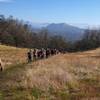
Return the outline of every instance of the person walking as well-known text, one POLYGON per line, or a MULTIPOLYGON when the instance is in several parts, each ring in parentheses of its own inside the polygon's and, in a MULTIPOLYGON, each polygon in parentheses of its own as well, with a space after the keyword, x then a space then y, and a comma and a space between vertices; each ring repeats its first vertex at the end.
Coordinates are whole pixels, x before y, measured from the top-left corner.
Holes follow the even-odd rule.
POLYGON ((4 68, 3 63, 0 57, 0 71, 3 71, 4 68))
POLYGON ((33 59, 31 58, 33 58, 32 54, 33 54, 31 49, 30 49, 27 54, 28 60, 28 64, 30 61, 31 63, 33 59))

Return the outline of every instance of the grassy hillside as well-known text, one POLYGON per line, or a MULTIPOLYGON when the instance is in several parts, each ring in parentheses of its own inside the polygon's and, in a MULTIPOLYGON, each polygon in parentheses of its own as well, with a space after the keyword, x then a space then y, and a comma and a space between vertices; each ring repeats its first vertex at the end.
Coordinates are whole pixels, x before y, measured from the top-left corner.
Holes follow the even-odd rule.
POLYGON ((51 57, 47 59, 40 60, 27 64, 26 59, 26 55, 27 49, 16 48, 7 46, 2 46, 1 44, 0 49, 0 56, 3 60, 5 62, 6 68, 3 72, 0 72, 0 100, 49 100, 100 100, 100 49, 95 50, 91 51, 74 53, 61 54, 51 57))
POLYGON ((14 63, 14 65, 20 63, 26 62, 27 58, 27 49, 25 49, 13 47, 2 45, 0 45, 0 57, 3 61, 5 63, 5 67, 6 69, 9 65, 13 65, 14 63))

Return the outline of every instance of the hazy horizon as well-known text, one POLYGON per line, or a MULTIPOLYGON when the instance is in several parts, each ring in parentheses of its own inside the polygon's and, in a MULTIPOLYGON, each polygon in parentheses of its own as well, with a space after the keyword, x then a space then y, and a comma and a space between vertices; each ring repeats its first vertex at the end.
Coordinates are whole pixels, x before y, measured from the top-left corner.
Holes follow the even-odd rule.
POLYGON ((100 0, 83 0, 85 1, 79 0, 46 0, 13 0, 0 0, 0 14, 2 14, 6 16, 7 18, 10 15, 14 16, 14 18, 17 18, 21 20, 28 21, 34 23, 65 23, 76 26, 81 27, 99 27, 100 25, 100 13, 99 15, 100 7, 100 0))

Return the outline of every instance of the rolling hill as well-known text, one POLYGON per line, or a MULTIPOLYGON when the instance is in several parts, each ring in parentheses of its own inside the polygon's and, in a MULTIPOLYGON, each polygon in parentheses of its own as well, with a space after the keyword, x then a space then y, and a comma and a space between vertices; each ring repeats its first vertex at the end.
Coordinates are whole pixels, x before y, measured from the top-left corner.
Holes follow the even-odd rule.
POLYGON ((40 60, 36 61, 34 61, 31 63, 27 63, 26 54, 28 49, 18 48, 8 46, 0 45, 0 56, 5 64, 5 70, 2 72, 0 72, 0 100, 33 100, 37 99, 42 100, 88 100, 99 100, 100 98, 100 52, 100 48, 93 50, 85 52, 69 53, 63 54, 59 54, 55 56, 50 57, 47 59, 40 60))

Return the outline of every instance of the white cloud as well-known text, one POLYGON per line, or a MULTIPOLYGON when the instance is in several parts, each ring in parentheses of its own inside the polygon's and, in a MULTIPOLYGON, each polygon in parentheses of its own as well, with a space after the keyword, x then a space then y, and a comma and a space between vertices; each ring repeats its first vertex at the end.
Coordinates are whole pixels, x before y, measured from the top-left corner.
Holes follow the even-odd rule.
POLYGON ((14 1, 12 0, 0 0, 0 2, 7 3, 14 1))

